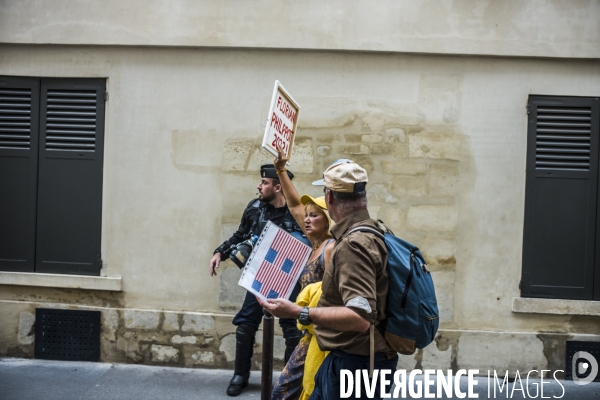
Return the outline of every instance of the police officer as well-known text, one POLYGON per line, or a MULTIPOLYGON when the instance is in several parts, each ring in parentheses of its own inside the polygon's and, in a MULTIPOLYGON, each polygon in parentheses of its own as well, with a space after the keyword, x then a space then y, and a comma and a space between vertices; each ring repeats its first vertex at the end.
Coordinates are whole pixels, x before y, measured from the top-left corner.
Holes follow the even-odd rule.
MULTIPOLYGON (((258 199, 253 200, 249 203, 244 211, 239 228, 232 236, 216 249, 209 265, 211 276, 215 275, 220 262, 229 258, 233 246, 245 240, 253 234, 260 235, 267 222, 271 221, 289 232, 301 232, 301 228, 297 224, 288 209, 274 164, 267 164, 260 167, 261 181, 257 188, 259 193, 258 199)), ((255 335, 263 316, 262 308, 252 293, 247 292, 241 310, 237 313, 232 322, 237 326, 236 333, 236 347, 235 370, 227 390, 228 396, 237 396, 248 383, 255 339, 255 335)), ((286 363, 301 337, 301 332, 296 328, 296 319, 279 319, 286 345, 285 358, 286 363)), ((294 301, 298 293, 297 287, 292 294, 290 300, 294 301)), ((293 175, 290 171, 286 171, 289 177, 293 180, 293 175)))

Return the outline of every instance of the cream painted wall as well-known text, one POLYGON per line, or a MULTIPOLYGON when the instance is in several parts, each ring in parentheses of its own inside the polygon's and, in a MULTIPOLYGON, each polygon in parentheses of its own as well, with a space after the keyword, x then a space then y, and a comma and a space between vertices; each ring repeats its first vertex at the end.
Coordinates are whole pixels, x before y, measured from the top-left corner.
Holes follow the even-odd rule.
POLYGON ((600 61, 514 59, 388 54, 113 47, 0 45, 0 75, 83 77, 106 77, 110 97, 107 106, 103 208, 103 256, 108 276, 122 276, 124 291, 120 298, 81 296, 75 292, 18 287, 2 289, 1 299, 49 301, 130 308, 220 312, 234 310, 223 298, 241 291, 235 287, 237 269, 226 263, 219 278, 209 277, 207 267, 213 249, 237 226, 244 204, 252 198, 257 180, 256 168, 265 157, 255 151, 264 127, 273 81, 278 78, 302 105, 298 136, 306 150, 295 165, 299 190, 319 195, 309 184, 337 154, 350 156, 367 166, 370 176, 370 208, 373 214, 390 222, 398 233, 419 245, 429 254, 441 301, 444 328, 534 332, 550 330, 599 334, 596 319, 555 315, 532 318, 511 313, 511 298, 519 296, 526 155, 526 102, 529 94, 600 96, 600 61))
POLYGON ((201 0, 105 0, 101 1, 83 0, 1 0, 0 5, 0 43, 32 44, 117 45, 249 48, 306 49, 420 53, 585 58, 598 58, 600 54, 600 2, 596 0, 449 0, 437 1, 382 0, 374 2, 366 0, 296 1, 285 0, 229 1, 201 0))

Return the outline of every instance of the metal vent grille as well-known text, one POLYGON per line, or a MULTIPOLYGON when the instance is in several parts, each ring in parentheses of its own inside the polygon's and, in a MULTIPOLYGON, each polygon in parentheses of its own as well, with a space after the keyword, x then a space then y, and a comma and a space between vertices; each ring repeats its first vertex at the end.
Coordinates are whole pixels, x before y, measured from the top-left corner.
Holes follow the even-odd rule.
POLYGON ((537 109, 536 144, 536 169, 554 169, 588 171, 590 167, 591 127, 591 108, 581 107, 551 106, 544 106, 540 105, 537 109))
POLYGON ((17 149, 28 150, 30 147, 31 121, 31 89, 14 89, 2 88, 0 91, 0 148, 7 149, 17 149))
POLYGON ((46 141, 45 150, 60 151, 95 152, 96 122, 96 99, 97 95, 95 90, 55 90, 49 89, 46 100, 47 107, 46 126, 46 141))
MULTIPOLYGON (((575 353, 580 352, 586 352, 595 359, 596 365, 600 365, 600 342, 582 341, 566 341, 566 355, 565 378, 569 379, 573 379, 573 358, 575 353)), ((580 369, 586 372, 575 371, 577 379, 584 379, 590 376, 592 368, 592 362, 584 357, 579 357, 575 360, 576 364, 576 369, 579 369, 579 364, 584 363, 584 368, 580 369), (585 367, 587 363, 587 369, 585 367)), ((593 381, 600 382, 600 370, 593 381)))
POLYGON ((42 359, 84 361, 99 361, 100 337, 100 311, 61 310, 37 308, 36 312, 35 335, 35 357, 42 359))

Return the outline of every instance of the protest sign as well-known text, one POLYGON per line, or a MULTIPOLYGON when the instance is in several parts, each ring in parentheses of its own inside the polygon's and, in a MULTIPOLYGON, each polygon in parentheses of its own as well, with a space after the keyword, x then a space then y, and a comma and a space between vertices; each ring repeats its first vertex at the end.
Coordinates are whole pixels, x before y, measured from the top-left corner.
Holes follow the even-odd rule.
POLYGON ((244 268, 238 284, 262 299, 275 298, 289 298, 296 283, 311 252, 311 248, 281 228, 269 221, 260 236, 244 268))
POLYGON ((276 157, 277 155, 277 147, 281 147, 285 156, 289 160, 291 159, 292 149, 296 131, 299 111, 300 111, 300 106, 284 88, 279 81, 275 81, 275 85, 269 112, 266 129, 263 139, 262 147, 268 151, 276 157))

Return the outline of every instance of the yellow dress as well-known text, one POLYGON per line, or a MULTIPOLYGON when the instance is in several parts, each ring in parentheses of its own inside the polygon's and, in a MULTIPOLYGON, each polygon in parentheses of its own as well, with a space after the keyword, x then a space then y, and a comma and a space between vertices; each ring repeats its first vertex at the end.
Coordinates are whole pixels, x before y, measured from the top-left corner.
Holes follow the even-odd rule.
MULTIPOLYGON (((304 366, 304 374, 302 383, 303 389, 299 398, 301 400, 308 400, 314 389, 314 378, 322 362, 329 352, 320 350, 314 334, 313 324, 307 325, 303 325, 298 322, 298 329, 308 331, 303 339, 307 340, 310 336, 310 340, 304 366)), ((319 300, 322 294, 322 282, 316 282, 306 286, 297 297, 296 304, 309 307, 316 307, 319 300)))

